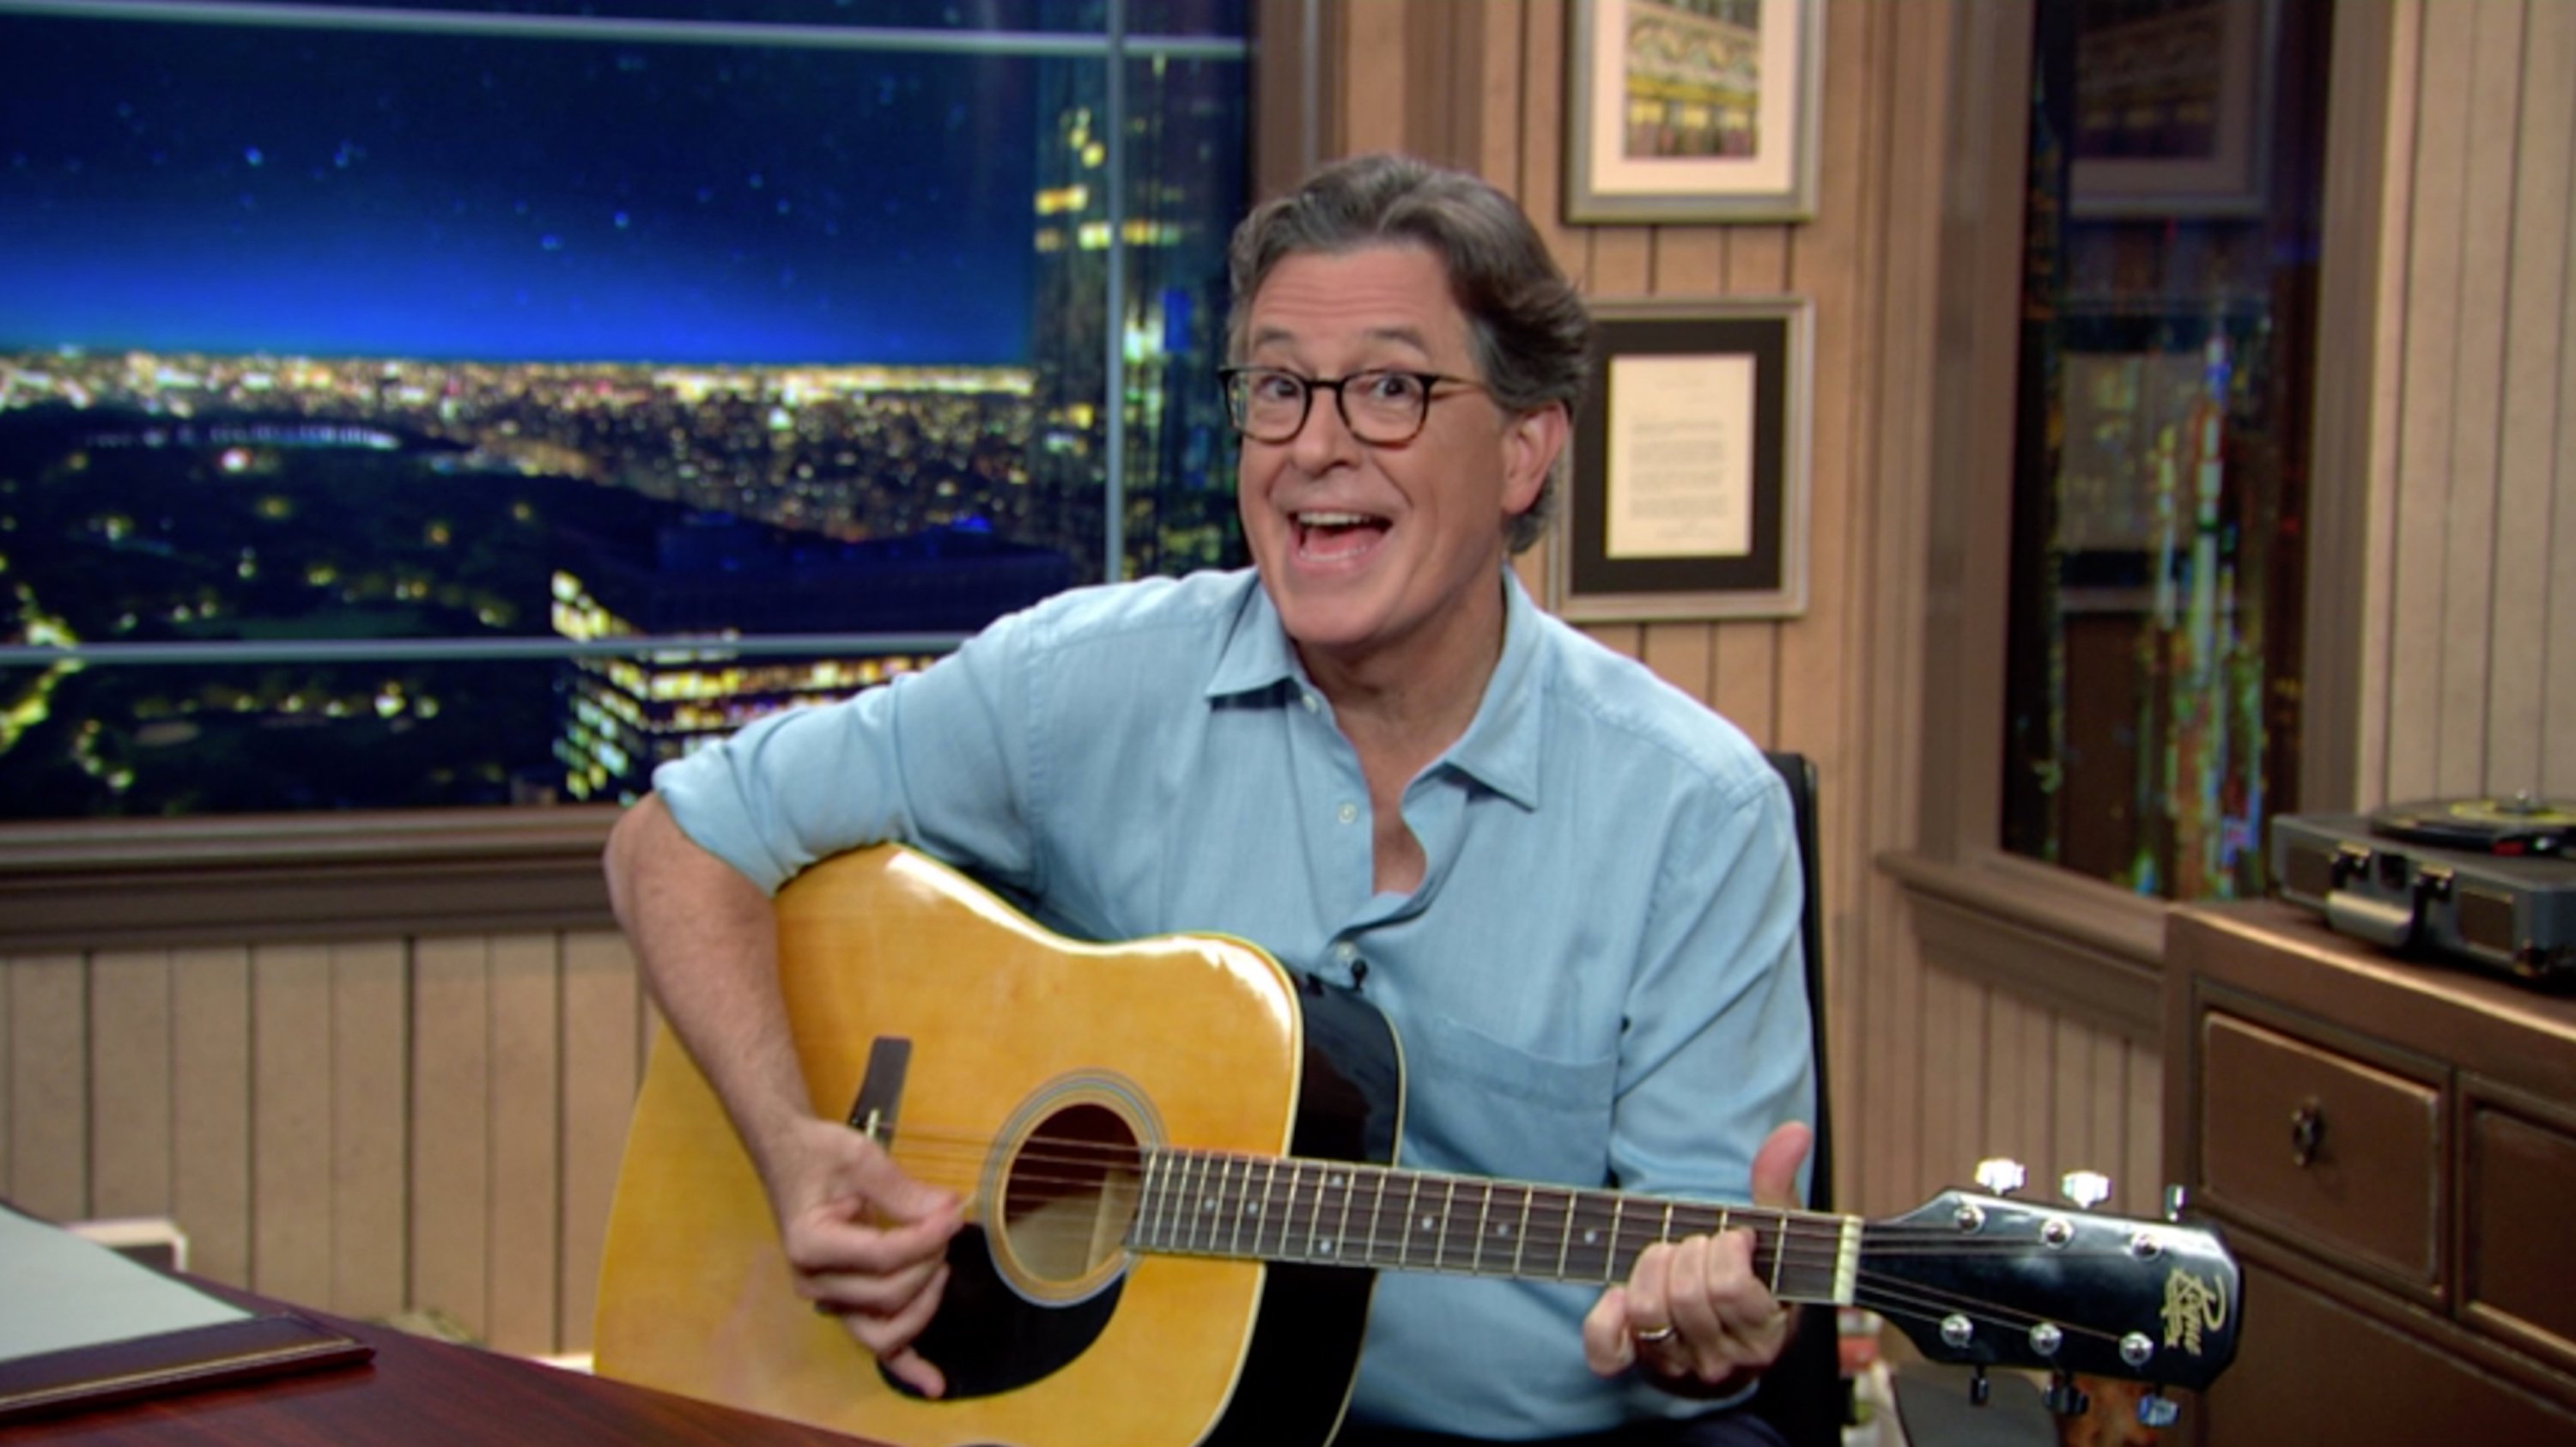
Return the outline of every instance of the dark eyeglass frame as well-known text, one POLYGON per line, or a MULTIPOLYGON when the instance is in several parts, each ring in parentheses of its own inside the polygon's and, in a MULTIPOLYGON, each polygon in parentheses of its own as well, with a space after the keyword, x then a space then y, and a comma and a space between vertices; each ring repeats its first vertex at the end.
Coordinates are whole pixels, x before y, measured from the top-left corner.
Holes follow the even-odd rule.
POLYGON ((1487 386, 1476 379, 1402 368, 1370 368, 1333 378, 1307 376, 1285 368, 1265 366, 1241 366, 1218 369, 1218 376, 1232 426, 1239 435, 1271 446, 1289 442, 1301 433, 1311 415, 1315 393, 1330 389, 1342 424, 1354 438, 1370 446, 1394 447, 1409 443, 1426 428, 1432 403, 1457 392, 1440 393, 1440 384, 1489 392, 1487 386), (1389 376, 1410 378, 1421 384, 1420 403, 1412 426, 1397 436, 1370 436, 1352 421, 1344 389, 1351 383, 1389 376), (1254 432, 1249 425, 1248 399, 1239 395, 1238 378, 1273 375, 1299 384, 1301 401, 1295 424, 1274 435, 1254 432))

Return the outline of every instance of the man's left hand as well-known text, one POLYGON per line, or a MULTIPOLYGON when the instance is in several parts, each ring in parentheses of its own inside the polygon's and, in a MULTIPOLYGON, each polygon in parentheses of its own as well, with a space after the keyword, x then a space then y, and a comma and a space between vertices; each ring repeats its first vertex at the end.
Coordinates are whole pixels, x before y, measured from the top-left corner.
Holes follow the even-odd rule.
MULTIPOLYGON (((1583 1337, 1587 1363, 1596 1374, 1609 1377, 1636 1365, 1661 1386, 1689 1396, 1716 1388, 1736 1389, 1771 1365, 1787 1341, 1790 1316, 1752 1269, 1753 1232, 1740 1228, 1650 1246, 1640 1255, 1626 1284, 1609 1287, 1584 1320, 1583 1337)), ((1810 1127, 1794 1120, 1775 1129, 1757 1152, 1750 1172, 1753 1204, 1768 1209, 1797 1209, 1796 1174, 1813 1141, 1810 1127)))

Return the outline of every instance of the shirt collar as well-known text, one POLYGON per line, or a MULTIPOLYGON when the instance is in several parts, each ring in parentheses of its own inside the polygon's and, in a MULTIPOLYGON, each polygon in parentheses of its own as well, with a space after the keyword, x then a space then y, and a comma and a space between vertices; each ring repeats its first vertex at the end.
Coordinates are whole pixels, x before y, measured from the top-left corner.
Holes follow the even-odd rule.
MULTIPOLYGON (((1473 720, 1440 761, 1529 810, 1538 808, 1543 725, 1540 629, 1545 621, 1508 564, 1501 571, 1507 606, 1504 650, 1473 720)), ((1205 689, 1205 697, 1215 700, 1280 690, 1285 697, 1307 685, 1284 628, 1257 574, 1247 572, 1247 594, 1205 689)))
POLYGON ((1534 812, 1540 804, 1539 781, 1544 735, 1542 652, 1538 635, 1545 621, 1513 570, 1507 563, 1502 570, 1506 601, 1505 646, 1477 712, 1464 733, 1442 760, 1500 795, 1534 812))
POLYGON ((1265 587, 1254 570, 1243 571, 1246 596, 1240 604, 1204 694, 1212 700, 1256 694, 1288 684, 1303 685, 1302 671, 1265 587))

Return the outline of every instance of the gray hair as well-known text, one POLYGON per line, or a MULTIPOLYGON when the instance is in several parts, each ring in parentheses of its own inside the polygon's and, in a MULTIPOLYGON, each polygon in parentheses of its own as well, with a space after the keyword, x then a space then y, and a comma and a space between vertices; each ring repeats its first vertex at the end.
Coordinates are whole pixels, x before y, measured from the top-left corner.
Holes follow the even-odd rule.
MULTIPOLYGON (((1399 155, 1373 154, 1338 162, 1319 171, 1294 192, 1258 206, 1235 231, 1228 256, 1232 297, 1228 344, 1235 360, 1242 360, 1252 300, 1279 262, 1298 254, 1338 254, 1384 244, 1421 244, 1442 261, 1454 300, 1466 317, 1474 360, 1493 399, 1516 416, 1562 404, 1570 419, 1579 406, 1590 375, 1594 331, 1589 310, 1516 203, 1476 176, 1399 155)), ((1531 507, 1510 520, 1505 541, 1512 554, 1528 549, 1543 534, 1558 494, 1562 457, 1531 507)))

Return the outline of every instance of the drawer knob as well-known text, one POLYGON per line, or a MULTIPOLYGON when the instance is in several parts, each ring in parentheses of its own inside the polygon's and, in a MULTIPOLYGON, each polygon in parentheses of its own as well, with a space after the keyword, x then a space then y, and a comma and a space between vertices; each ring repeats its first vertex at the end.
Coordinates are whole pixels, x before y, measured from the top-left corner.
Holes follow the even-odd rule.
POLYGON ((2325 1122, 2319 1102, 2311 1097, 2292 1112, 2290 1124, 2292 1156, 2295 1164, 2304 1167, 2312 1163, 2320 1148, 2325 1132, 2325 1122))

